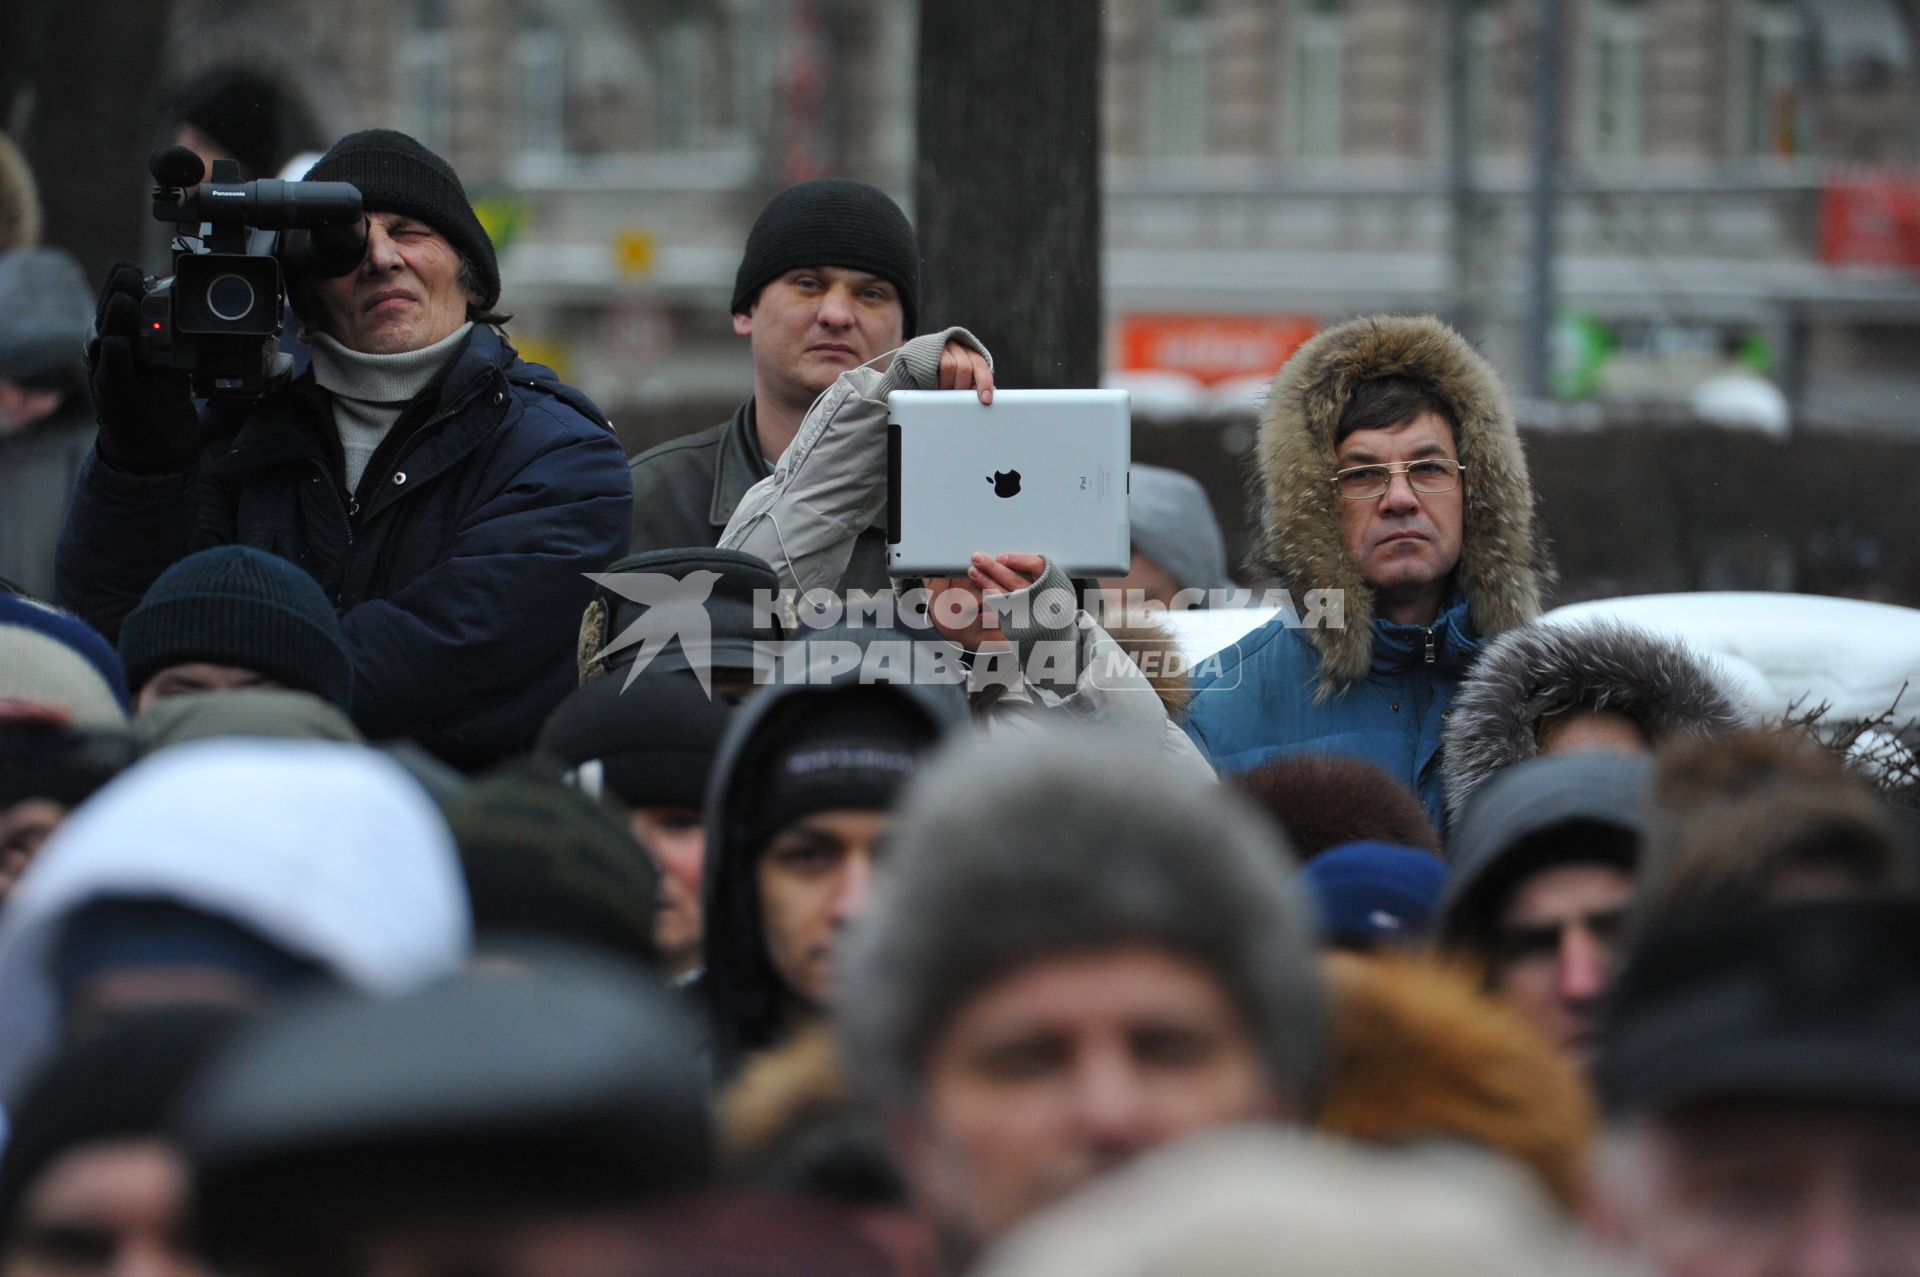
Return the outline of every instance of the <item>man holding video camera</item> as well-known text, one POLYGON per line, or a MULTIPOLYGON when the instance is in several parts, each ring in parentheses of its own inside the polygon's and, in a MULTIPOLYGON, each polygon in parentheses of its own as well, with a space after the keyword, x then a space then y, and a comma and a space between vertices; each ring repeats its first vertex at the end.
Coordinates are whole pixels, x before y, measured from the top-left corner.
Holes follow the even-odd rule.
POLYGON ((209 544, 246 544, 297 562, 319 581, 339 611, 355 667, 354 718, 371 739, 413 737, 456 765, 477 769, 525 745, 572 683, 572 642, 595 572, 626 550, 632 493, 622 450, 600 410, 544 367, 522 362, 497 327, 500 279, 493 247, 449 165, 410 137, 389 130, 365 130, 338 140, 306 177, 354 184, 366 211, 367 251, 357 267, 335 278, 290 277, 288 291, 313 347, 313 367, 238 414, 222 406, 196 411, 186 373, 140 359, 136 338, 144 280, 135 266, 116 265, 102 294, 91 378, 100 433, 63 534, 58 570, 61 599, 110 636, 166 567, 209 544))

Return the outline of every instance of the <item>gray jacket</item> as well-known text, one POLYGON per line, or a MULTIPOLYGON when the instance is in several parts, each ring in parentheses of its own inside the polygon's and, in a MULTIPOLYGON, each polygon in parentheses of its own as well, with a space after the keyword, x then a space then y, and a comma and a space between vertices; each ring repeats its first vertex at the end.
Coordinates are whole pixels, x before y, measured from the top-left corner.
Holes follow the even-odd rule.
MULTIPOLYGON (((633 457, 629 463, 635 501, 631 552, 651 550, 715 545, 739 501, 752 485, 772 473, 758 442, 754 400, 749 396, 727 421, 696 433, 669 440, 633 457)), ((837 582, 838 588, 880 591, 890 588, 886 572, 884 529, 870 526, 857 535, 847 570, 837 582)))
MULTIPOLYGON (((952 328, 912 339, 897 351, 884 372, 865 366, 844 372, 817 400, 778 465, 743 495, 721 539, 720 546, 753 554, 772 565, 783 587, 804 591, 832 587, 843 578, 858 536, 884 517, 887 497, 887 396, 893 389, 932 389, 945 343, 955 339, 992 358, 975 337, 964 329, 952 328)), ((997 735, 1029 731, 1045 720, 1064 717, 1095 729, 1157 737, 1175 763, 1211 780, 1212 770, 1169 714, 1154 687, 1111 636, 1085 612, 1078 609, 1058 632, 1009 633, 1027 656, 1035 643, 1072 644, 1071 658, 1072 682, 1035 683, 990 658, 973 662, 968 678, 969 701, 982 724, 997 735)), ((1027 595, 1070 587, 1053 565, 1027 595)), ((1012 616, 1027 614, 1015 596, 1007 596, 1012 616)))
POLYGON ((55 552, 82 465, 92 450, 96 431, 88 398, 84 391, 69 398, 60 410, 13 433, 0 433, 0 577, 39 599, 53 600, 55 552))

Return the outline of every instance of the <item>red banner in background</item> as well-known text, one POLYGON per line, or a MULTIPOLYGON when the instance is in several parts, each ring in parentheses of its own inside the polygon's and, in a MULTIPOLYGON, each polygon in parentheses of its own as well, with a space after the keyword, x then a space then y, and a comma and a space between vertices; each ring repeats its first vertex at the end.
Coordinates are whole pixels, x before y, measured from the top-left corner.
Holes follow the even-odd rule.
POLYGON ((1118 328, 1119 366, 1126 371, 1164 370, 1185 373, 1209 385, 1237 377, 1270 375, 1321 326, 1315 320, 1298 316, 1282 317, 1192 314, 1135 314, 1122 317, 1118 328))
POLYGON ((1832 178, 1823 188, 1820 207, 1820 260, 1830 265, 1893 267, 1920 272, 1920 181, 1911 178, 1877 177, 1832 178))

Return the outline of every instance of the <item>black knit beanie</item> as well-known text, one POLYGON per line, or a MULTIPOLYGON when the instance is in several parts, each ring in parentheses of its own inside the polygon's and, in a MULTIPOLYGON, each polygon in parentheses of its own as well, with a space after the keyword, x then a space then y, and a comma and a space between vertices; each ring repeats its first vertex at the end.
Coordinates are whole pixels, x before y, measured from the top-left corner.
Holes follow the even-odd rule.
POLYGON ((352 664, 341 625, 326 595, 312 577, 289 561, 250 547, 224 545, 190 555, 163 573, 121 625, 118 650, 135 696, 153 674, 176 664, 207 663, 233 666, 260 673, 284 687, 316 694, 344 710, 351 706, 352 664))
POLYGON ((934 729, 897 696, 848 694, 810 712, 768 759, 753 844, 761 851, 784 826, 813 813, 839 809, 886 810, 917 769, 920 755, 934 742, 934 729))
POLYGON ((468 885, 475 926, 483 939, 528 933, 588 944, 648 967, 658 960, 653 935, 659 874, 650 855, 606 807, 581 792, 539 775, 535 770, 516 766, 488 775, 448 808, 447 815, 468 885))
POLYGON ((887 195, 868 184, 847 179, 828 178, 799 183, 773 196, 753 225, 737 275, 730 311, 736 314, 748 312, 765 285, 790 270, 811 266, 829 266, 868 272, 890 281, 900 294, 904 337, 915 336, 920 295, 920 255, 915 232, 900 208, 887 195))
POLYGON ((458 176, 447 162, 404 133, 385 129, 369 129, 340 138, 305 175, 305 180, 350 182, 361 191, 364 210, 394 212, 419 219, 441 234, 472 268, 480 288, 479 310, 491 310, 498 300, 501 284, 494 246, 468 200, 458 176))
POLYGON ((601 676, 570 693, 548 718, 537 740, 536 749, 571 768, 597 759, 607 790, 629 808, 677 807, 701 811, 708 779, 730 718, 728 707, 707 695, 692 672, 648 667, 629 686, 621 675, 601 676))

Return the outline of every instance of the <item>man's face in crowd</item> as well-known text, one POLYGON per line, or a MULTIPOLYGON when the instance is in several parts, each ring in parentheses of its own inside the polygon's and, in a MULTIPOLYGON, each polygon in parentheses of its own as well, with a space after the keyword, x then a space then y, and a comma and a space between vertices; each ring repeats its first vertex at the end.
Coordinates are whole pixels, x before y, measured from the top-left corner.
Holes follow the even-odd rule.
POLYGON ((157 1140, 125 1139, 79 1145, 53 1159, 27 1188, 19 1206, 4 1259, 4 1277, 210 1277, 188 1241, 188 1170, 180 1158, 157 1140))
POLYGON ((280 687, 278 682, 255 671, 240 667, 203 662, 188 662, 163 668, 149 677, 139 690, 135 702, 136 715, 171 697, 192 693, 280 687))
POLYGON ((874 850, 890 823, 890 813, 878 810, 838 809, 814 813, 787 824, 770 841, 756 868, 765 942, 773 967, 787 990, 809 1008, 825 1008, 830 1002, 833 953, 844 930, 865 910, 872 882, 874 850))
POLYGON ((945 1231, 967 1247, 985 1244, 1034 1211, 1144 1151, 1205 1128, 1283 1115, 1286 1106, 1267 1075, 1245 1016, 1219 980, 1193 960, 1144 944, 1065 955, 1021 967, 976 990, 947 1020, 927 1049, 921 1106, 895 1128, 915 1195, 945 1231))
POLYGON ((1589 753, 1643 754, 1651 751, 1652 745, 1645 731, 1630 717, 1616 712, 1600 710, 1575 710, 1551 717, 1542 723, 1539 733, 1540 754, 1545 755, 1589 753))
MULTIPOLYGON (((1344 544, 1362 579, 1379 593, 1384 604, 1438 590, 1460 560, 1463 531, 1464 489, 1460 484, 1443 493, 1417 493, 1406 474, 1394 474, 1385 493, 1377 498, 1354 500, 1335 498, 1344 544)), ((1458 460, 1452 432, 1445 420, 1429 410, 1396 427, 1355 430, 1338 444, 1335 471, 1366 465, 1427 459, 1458 460)))
POLYGON ((673 806, 635 809, 631 815, 631 829, 635 838, 648 850, 660 871, 660 899, 655 918, 654 941, 670 974, 678 975, 698 964, 701 949, 702 929, 701 881, 707 840, 702 812, 673 806))
POLYGON ((748 311, 732 316, 735 332, 751 339, 757 391, 763 390, 782 403, 802 411, 842 373, 900 345, 904 339, 902 306, 895 286, 881 277, 840 267, 823 266, 792 270, 767 284, 748 311))
POLYGON ((1645 1121, 1613 1138, 1607 1185, 1610 1213, 1627 1244, 1666 1277, 1913 1277, 1920 1274, 1920 1113, 1781 1103, 1755 1099, 1700 1105, 1645 1121))
POLYGON ((1595 863, 1570 863, 1542 870, 1522 879, 1497 918, 1489 975, 1492 991, 1522 1012, 1556 1044, 1571 1062, 1584 1069, 1591 1058, 1599 1000, 1609 985, 1613 970, 1616 933, 1632 894, 1632 880, 1617 867, 1595 863))
POLYGON ((460 282, 460 257, 449 242, 424 222, 394 212, 369 213, 367 254, 358 268, 339 278, 319 281, 313 288, 321 311, 320 328, 349 349, 368 354, 397 354, 422 349, 448 337, 465 322, 470 296, 460 282))
POLYGON ((64 819, 67 810, 63 805, 44 799, 27 799, 5 806, 0 806, 0 903, 4 901, 31 863, 39 848, 64 819))

